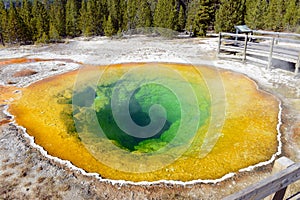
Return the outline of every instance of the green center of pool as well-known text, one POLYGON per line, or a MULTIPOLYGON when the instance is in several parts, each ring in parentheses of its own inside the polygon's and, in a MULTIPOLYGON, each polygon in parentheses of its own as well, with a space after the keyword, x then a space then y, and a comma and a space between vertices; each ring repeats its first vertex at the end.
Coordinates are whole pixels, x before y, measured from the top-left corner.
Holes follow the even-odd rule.
MULTIPOLYGON (((102 135, 98 135, 95 126, 90 123, 92 117, 87 117, 91 112, 95 112, 99 124, 105 136, 120 148, 130 151, 136 151, 144 153, 154 152, 164 147, 173 140, 176 135, 181 122, 181 105, 176 96, 170 89, 161 85, 152 83, 143 85, 135 90, 130 99, 128 107, 131 118, 136 125, 143 127, 149 125, 151 121, 149 114, 149 111, 153 105, 160 105, 166 110, 166 116, 158 112, 155 115, 156 118, 165 118, 165 122, 157 134, 153 136, 145 138, 135 137, 123 131, 116 122, 113 115, 111 102, 113 89, 116 87, 116 83, 114 82, 109 84, 100 84, 94 89, 90 87, 85 88, 81 91, 75 92, 73 98, 76 97, 76 104, 69 99, 65 99, 63 102, 73 103, 74 111, 65 109, 65 114, 62 115, 70 132, 83 132, 87 131, 94 134, 94 136, 102 137, 102 135), (76 130, 74 123, 70 123, 72 117, 78 125, 76 130), (90 96, 94 96, 93 102, 85 99, 90 96)), ((203 87, 200 91, 206 91, 206 94, 202 94, 198 100, 199 104, 198 106, 201 116, 197 126, 202 126, 204 122, 208 120, 209 116, 210 101, 203 96, 209 96, 207 88, 203 87)), ((130 82, 126 82, 125 87, 130 87, 130 82)), ((128 94, 125 93, 121 95, 125 98, 128 94)), ((177 144, 181 146, 185 144, 177 144)), ((206 85, 199 85, 202 87, 206 85)))

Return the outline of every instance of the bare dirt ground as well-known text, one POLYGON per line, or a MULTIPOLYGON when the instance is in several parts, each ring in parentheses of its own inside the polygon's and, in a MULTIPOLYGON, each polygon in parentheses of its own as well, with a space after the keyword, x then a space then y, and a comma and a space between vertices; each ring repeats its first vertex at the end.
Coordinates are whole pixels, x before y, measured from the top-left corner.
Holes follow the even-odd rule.
MULTIPOLYGON (((7 90, 15 91, 19 87, 25 87, 30 84, 44 78, 79 68, 81 63, 100 65, 114 63, 148 61, 175 62, 186 62, 196 64, 205 64, 236 71, 245 74, 256 81, 261 88, 274 94, 282 100, 283 111, 282 116, 283 124, 281 128, 283 147, 282 155, 286 156, 296 162, 300 162, 300 77, 295 75, 291 72, 277 68, 270 71, 266 70, 265 67, 250 63, 243 64, 239 62, 217 59, 215 54, 217 46, 216 38, 202 39, 178 39, 166 40, 159 38, 137 37, 127 39, 91 38, 77 38, 62 44, 56 44, 41 46, 29 46, 13 47, 0 49, 0 60, 5 59, 26 57, 31 58, 54 59, 53 61, 16 64, 9 64, 0 66, 0 92, 7 90)), ((5 112, 7 101, 12 100, 8 97, 0 96, 0 199, 142 199, 219 199, 242 189, 269 176, 273 165, 262 166, 249 172, 241 172, 226 180, 215 184, 208 184, 200 183, 192 185, 177 185, 164 183, 136 185, 105 181, 84 175, 79 171, 73 170, 62 164, 46 157, 37 149, 31 146, 29 138, 25 136, 24 130, 12 123, 12 119, 5 112)), ((300 191, 300 182, 290 186, 286 198, 300 191)))

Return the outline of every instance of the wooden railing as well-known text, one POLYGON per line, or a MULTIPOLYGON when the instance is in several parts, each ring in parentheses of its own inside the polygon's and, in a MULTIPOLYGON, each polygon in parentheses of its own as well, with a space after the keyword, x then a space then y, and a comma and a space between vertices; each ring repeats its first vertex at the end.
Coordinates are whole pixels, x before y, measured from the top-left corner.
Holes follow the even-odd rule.
POLYGON ((275 59, 288 62, 295 64, 295 74, 298 74, 300 66, 300 44, 300 40, 296 40, 285 38, 281 38, 269 36, 248 35, 244 34, 219 33, 218 38, 219 36, 218 48, 217 52, 219 57, 224 58, 230 58, 241 59, 242 61, 251 60, 259 63, 266 64, 267 69, 270 69, 274 60, 275 59), (280 45, 277 45, 278 41, 283 41, 286 43, 292 44, 288 47, 284 47, 280 45), (256 42, 258 41, 264 41, 262 42, 256 42), (297 42, 299 45, 295 45, 297 42), (291 47, 293 43, 294 47, 291 47))
MULTIPOLYGON (((300 180, 300 163, 294 163, 285 169, 276 173, 266 179, 263 180, 244 189, 236 193, 226 197, 224 200, 260 200, 271 195, 275 193, 274 197, 273 195, 273 200, 282 200, 284 197, 288 186, 293 183, 299 180, 300 180)), ((299 191, 300 193, 300 189, 299 187, 299 191)))
POLYGON ((253 30, 253 34, 258 35, 266 35, 275 36, 281 41, 286 41, 286 38, 288 41, 288 38, 295 38, 300 39, 300 34, 294 33, 278 32, 269 31, 259 30, 253 30))

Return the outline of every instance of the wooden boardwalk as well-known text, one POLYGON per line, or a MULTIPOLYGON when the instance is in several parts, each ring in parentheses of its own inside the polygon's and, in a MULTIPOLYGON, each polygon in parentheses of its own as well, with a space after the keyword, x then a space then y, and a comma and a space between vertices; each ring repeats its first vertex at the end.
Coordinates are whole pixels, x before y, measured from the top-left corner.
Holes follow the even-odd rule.
POLYGON ((295 74, 298 74, 300 66, 300 40, 291 39, 287 38, 282 38, 267 36, 261 36, 240 34, 224 33, 219 33, 218 38, 219 36, 218 53, 218 57, 223 58, 227 58, 240 59, 243 61, 249 60, 263 64, 269 69, 273 66, 275 59, 295 64, 295 74))

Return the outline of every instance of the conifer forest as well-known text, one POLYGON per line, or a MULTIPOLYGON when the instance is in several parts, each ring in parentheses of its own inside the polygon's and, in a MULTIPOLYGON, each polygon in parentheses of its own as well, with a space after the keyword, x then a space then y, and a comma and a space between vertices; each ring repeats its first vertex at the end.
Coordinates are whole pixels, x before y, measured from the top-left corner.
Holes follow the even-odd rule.
POLYGON ((192 31, 195 36, 205 36, 208 30, 218 32, 223 31, 230 32, 234 31, 234 25, 246 24, 253 29, 259 29, 275 31, 300 32, 300 0, 81 0, 16 0, 12 1, 0 0, 0 39, 6 43, 14 44, 18 43, 23 44, 27 44, 57 42, 64 38, 70 38, 80 36, 111 36, 130 29, 134 29, 142 27, 160 27, 180 31, 192 31))

